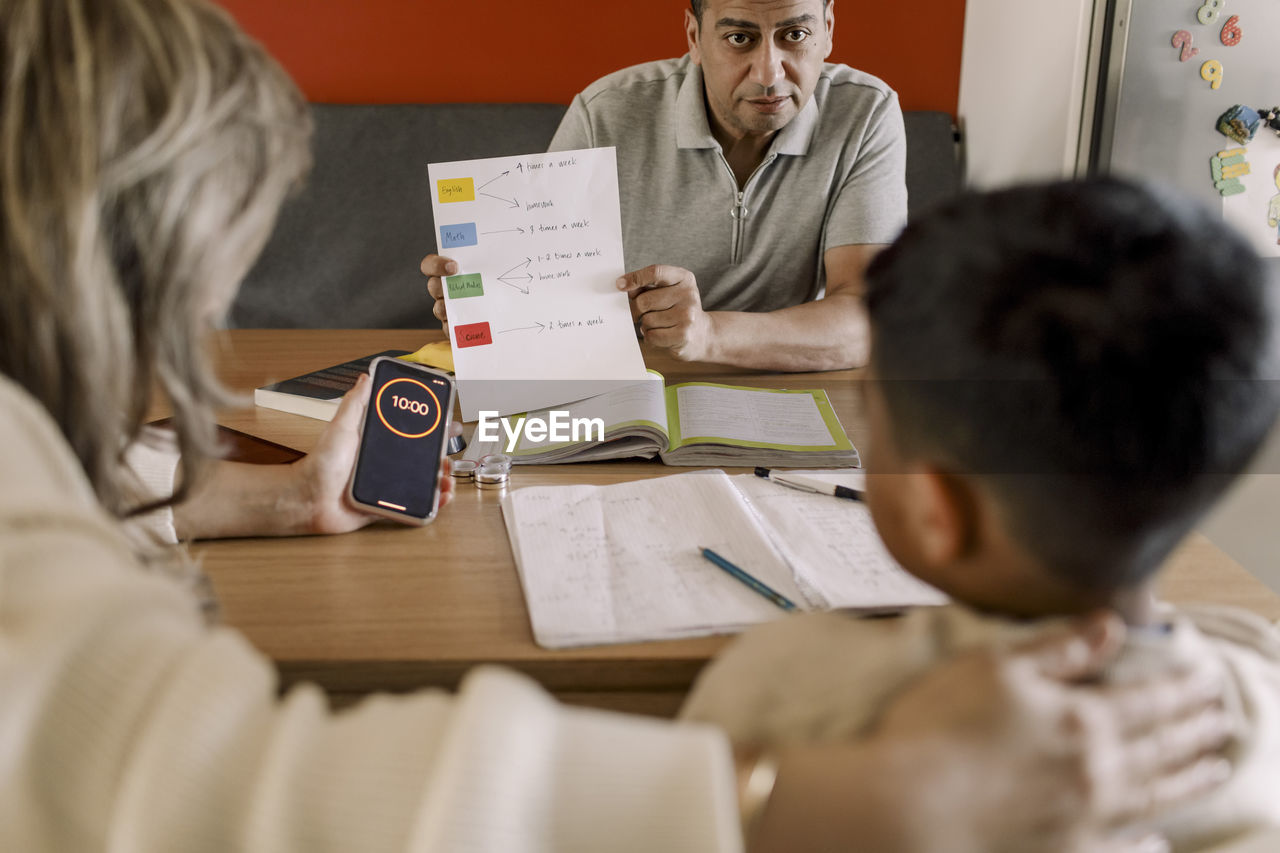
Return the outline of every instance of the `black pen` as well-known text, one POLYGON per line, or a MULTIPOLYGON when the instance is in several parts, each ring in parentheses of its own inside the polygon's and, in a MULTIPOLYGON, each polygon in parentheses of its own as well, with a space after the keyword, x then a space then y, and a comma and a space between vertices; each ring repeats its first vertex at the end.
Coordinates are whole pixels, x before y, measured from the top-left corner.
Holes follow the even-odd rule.
POLYGON ((863 493, 850 487, 837 485, 820 480, 796 474, 775 471, 762 467, 755 467, 755 476, 770 480, 784 486, 801 491, 827 495, 850 500, 863 501, 863 493))

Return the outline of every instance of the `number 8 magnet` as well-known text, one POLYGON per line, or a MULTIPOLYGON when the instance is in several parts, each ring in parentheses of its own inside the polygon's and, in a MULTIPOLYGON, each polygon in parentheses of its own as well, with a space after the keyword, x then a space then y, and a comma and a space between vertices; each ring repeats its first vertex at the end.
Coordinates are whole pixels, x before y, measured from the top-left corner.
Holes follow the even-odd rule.
POLYGON ((1199 9, 1197 13, 1197 17, 1200 23, 1207 26, 1217 21, 1221 13, 1225 0, 1207 0, 1199 9))

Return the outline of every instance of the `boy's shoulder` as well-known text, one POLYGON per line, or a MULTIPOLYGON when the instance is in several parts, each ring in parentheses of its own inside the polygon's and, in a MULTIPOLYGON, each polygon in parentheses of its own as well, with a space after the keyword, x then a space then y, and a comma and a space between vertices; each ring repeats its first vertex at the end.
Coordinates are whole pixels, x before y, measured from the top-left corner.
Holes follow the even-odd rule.
MULTIPOLYGON (((837 612, 786 617, 745 632, 702 671, 681 711, 682 718, 711 722, 724 727, 733 738, 762 742, 845 738, 859 735, 874 723, 894 693, 936 664, 972 649, 1009 647, 1041 633, 1063 619, 1019 621, 983 614, 961 604, 918 609, 890 617, 869 617, 837 612)), ((1280 634, 1263 619, 1237 608, 1198 606, 1167 610, 1168 631, 1133 632, 1124 652, 1109 674, 1114 681, 1140 680, 1194 661, 1267 672, 1261 679, 1280 686, 1280 634)), ((1257 684, 1249 689, 1270 689, 1257 684)))
POLYGON ((797 739, 822 740, 855 736, 875 721, 889 696, 930 667, 960 650, 989 645, 1008 645, 1039 629, 1035 626, 984 616, 960 604, 921 608, 890 616, 866 616, 842 611, 785 617, 747 631, 724 650, 700 674, 681 711, 682 718, 716 723, 737 739, 765 742, 797 739))
POLYGON ((1267 660, 1280 666, 1280 626, 1274 625, 1255 613, 1227 605, 1201 604, 1190 604, 1174 608, 1173 612, 1193 625, 1198 632, 1213 640, 1252 650, 1267 660))

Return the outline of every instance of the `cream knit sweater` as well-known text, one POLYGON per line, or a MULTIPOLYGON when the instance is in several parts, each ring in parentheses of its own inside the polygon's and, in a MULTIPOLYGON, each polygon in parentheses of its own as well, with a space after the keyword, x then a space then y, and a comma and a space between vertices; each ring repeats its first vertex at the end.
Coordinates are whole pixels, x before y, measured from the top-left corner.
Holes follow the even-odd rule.
POLYGON ((711 727, 667 723, 560 706, 526 678, 493 667, 477 670, 455 696, 430 691, 406 697, 375 697, 340 715, 329 712, 319 690, 303 686, 278 699, 272 665, 232 630, 206 627, 192 602, 172 582, 141 570, 117 524, 100 509, 74 457, 46 413, 15 384, 0 376, 0 851, 47 851, 363 851, 740 851, 731 756, 726 736, 711 727))

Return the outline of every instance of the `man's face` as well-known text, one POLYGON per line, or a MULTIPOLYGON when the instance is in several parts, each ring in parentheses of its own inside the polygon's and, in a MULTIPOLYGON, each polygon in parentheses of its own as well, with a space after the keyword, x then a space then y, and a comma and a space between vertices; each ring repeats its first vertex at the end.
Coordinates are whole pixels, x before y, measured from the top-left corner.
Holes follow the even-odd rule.
POLYGON ((786 126, 811 97, 824 61, 831 51, 834 22, 833 4, 824 4, 823 0, 707 0, 700 21, 686 11, 687 33, 691 59, 702 68, 708 104, 713 126, 737 140, 750 135, 769 135, 786 126))

